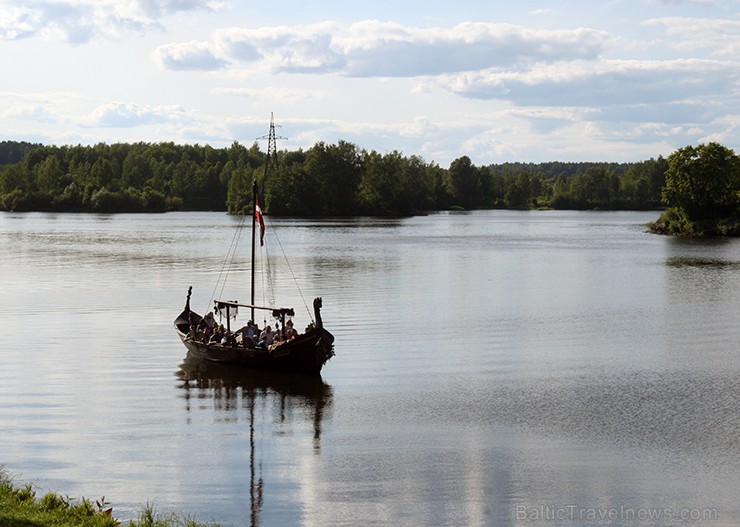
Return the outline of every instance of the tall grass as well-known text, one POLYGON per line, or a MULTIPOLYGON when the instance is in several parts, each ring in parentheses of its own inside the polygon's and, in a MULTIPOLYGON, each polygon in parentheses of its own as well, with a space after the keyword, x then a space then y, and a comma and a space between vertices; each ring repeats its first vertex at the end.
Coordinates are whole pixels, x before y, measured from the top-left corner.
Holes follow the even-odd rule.
POLYGON ((37 499, 36 492, 30 484, 18 485, 4 468, 0 465, 0 527, 32 526, 37 527, 119 527, 182 527, 206 527, 206 524, 197 523, 193 518, 175 513, 160 514, 153 504, 147 503, 138 514, 137 518, 124 525, 113 516, 113 509, 109 507, 104 497, 94 502, 85 498, 76 499, 50 492, 37 499))

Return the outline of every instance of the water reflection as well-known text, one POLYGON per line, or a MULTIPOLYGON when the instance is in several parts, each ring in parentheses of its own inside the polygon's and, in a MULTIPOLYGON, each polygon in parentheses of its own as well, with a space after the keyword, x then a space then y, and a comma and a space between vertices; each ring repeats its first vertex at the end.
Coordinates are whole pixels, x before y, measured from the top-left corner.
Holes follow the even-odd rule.
POLYGON ((237 422, 246 416, 249 422, 249 467, 250 526, 259 525, 264 498, 264 476, 255 437, 256 406, 266 407, 269 415, 267 421, 281 425, 294 421, 311 423, 313 431, 313 453, 319 455, 322 423, 332 406, 332 388, 319 377, 304 377, 251 370, 212 363, 195 358, 188 354, 176 374, 180 382, 178 389, 183 391, 180 396, 185 402, 188 416, 200 409, 208 408, 201 402, 212 401, 212 411, 218 414, 224 413, 233 417, 220 422, 237 422))
POLYGON ((710 304, 731 300, 736 297, 737 287, 740 283, 738 272, 740 268, 740 261, 734 246, 725 241, 711 240, 700 243, 692 239, 686 240, 671 240, 667 247, 665 262, 667 273, 667 290, 672 303, 698 304, 710 304))
POLYGON ((212 400, 214 410, 239 413, 243 410, 253 409, 256 401, 260 398, 270 403, 274 411, 274 417, 277 422, 286 423, 294 419, 296 412, 301 413, 304 419, 311 422, 313 427, 313 446, 316 453, 320 452, 320 441, 322 421, 331 408, 333 395, 331 386, 327 384, 319 377, 304 377, 273 373, 226 366, 197 359, 188 354, 176 375, 183 382, 177 387, 185 392, 180 396, 186 401, 186 411, 193 412, 193 401, 212 400))
POLYGON ((666 263, 668 267, 677 268, 689 267, 713 269, 724 270, 722 269, 733 270, 740 270, 740 262, 716 258, 677 256, 672 256, 667 258, 666 263))

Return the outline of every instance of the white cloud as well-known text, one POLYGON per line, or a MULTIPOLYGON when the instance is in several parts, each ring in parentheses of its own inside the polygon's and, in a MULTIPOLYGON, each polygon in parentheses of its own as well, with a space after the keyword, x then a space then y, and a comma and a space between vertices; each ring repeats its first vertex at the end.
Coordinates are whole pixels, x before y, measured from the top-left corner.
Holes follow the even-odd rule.
MULTIPOLYGON (((409 77, 478 70, 482 68, 519 68, 530 64, 566 60, 594 59, 603 51, 609 41, 607 33, 588 29, 562 30, 534 30, 509 24, 465 23, 449 28, 421 28, 370 20, 355 23, 346 28, 327 22, 308 26, 249 29, 229 28, 216 32, 209 41, 167 45, 159 49, 207 49, 223 63, 252 63, 255 68, 276 72, 307 73, 335 72, 348 77, 409 77)), ((178 64, 160 60, 160 67, 176 69, 178 64)))
POLYGON ((226 95, 251 99, 256 101, 269 102, 294 103, 319 100, 327 98, 330 94, 327 91, 277 87, 279 88, 216 88, 211 92, 215 95, 226 95))
POLYGON ((40 92, 22 93, 5 91, 0 93, 0 116, 3 120, 27 123, 36 123, 42 127, 46 125, 65 122, 67 118, 65 111, 73 111, 80 106, 80 98, 73 93, 57 92, 40 92))
POLYGON ((555 60, 591 58, 598 56, 605 44, 606 34, 591 30, 565 30, 561 31, 535 30, 507 24, 469 23, 460 24, 448 29, 403 27, 397 24, 368 21, 351 25, 348 35, 335 38, 335 47, 345 59, 346 67, 343 73, 350 76, 389 76, 410 77, 424 75, 436 75, 449 72, 478 70, 482 68, 509 68, 537 62, 550 62, 555 60))
POLYGON ((718 2, 715 0, 649 0, 649 3, 653 4, 662 5, 673 5, 678 6, 686 4, 687 5, 693 5, 705 7, 714 7, 718 5, 718 2))
MULTIPOLYGON (((129 5, 146 17, 152 19, 158 19, 166 15, 179 12, 204 11, 217 11, 224 8, 224 4, 220 2, 205 0, 133 0, 129 2, 123 2, 123 5, 129 5)), ((120 5, 122 3, 113 1, 112 6, 120 5)))
POLYGON ((255 68, 277 72, 307 73, 312 72, 333 71, 338 65, 340 58, 332 48, 332 34, 339 29, 333 23, 320 23, 313 25, 292 28, 283 26, 254 29, 232 28, 221 30, 214 34, 212 44, 219 49, 224 59, 234 62, 253 63, 255 68))
POLYGON ((153 124, 190 122, 194 119, 182 108, 178 106, 160 106, 152 107, 121 103, 109 103, 100 106, 93 111, 88 120, 88 126, 94 126, 118 128, 126 128, 153 124))
POLYGON ((669 40, 664 40, 662 44, 683 52, 694 52, 700 50, 709 50, 713 55, 720 56, 735 57, 740 51, 740 20, 728 19, 694 18, 684 17, 666 17, 646 20, 643 25, 650 27, 663 27, 669 40))
POLYGON ((211 71, 221 69, 227 66, 227 62, 217 56, 215 51, 210 44, 201 42, 190 42, 186 43, 176 43, 164 45, 157 48, 152 55, 155 62, 163 69, 178 70, 178 71, 191 70, 211 71))
POLYGON ((403 137, 429 137, 438 136, 440 132, 439 127, 433 122, 425 116, 420 116, 415 118, 412 123, 402 126, 398 133, 403 137))
POLYGON ((148 30, 162 28, 155 20, 144 18, 125 16, 116 6, 106 3, 84 2, 55 2, 51 1, 41 2, 21 1, 10 8, 7 3, 0 3, 0 37, 7 40, 29 38, 35 35, 40 35, 53 40, 59 40, 74 44, 83 44, 100 37, 117 37, 124 34, 141 33, 148 30))
POLYGON ((163 29, 160 19, 165 16, 180 12, 187 12, 204 10, 213 11, 222 8, 221 3, 201 0, 77 0, 45 1, 19 0, 11 3, 0 0, 0 40, 14 40, 28 38, 38 34, 54 40, 59 40, 74 44, 82 44, 98 38, 117 38, 124 35, 139 34, 152 30, 159 31, 163 29))
POLYGON ((33 34, 38 30, 42 17, 41 11, 23 6, 13 6, 2 3, 0 6, 0 39, 5 40, 12 40, 25 38, 33 34))
POLYGON ((0 117, 7 119, 16 119, 46 123, 53 123, 57 122, 57 118, 51 114, 46 106, 39 104, 25 104, 21 103, 14 105, 0 113, 0 117))
POLYGON ((663 61, 627 60, 579 61, 540 65, 524 72, 487 70, 445 77, 440 82, 450 91, 465 97, 485 99, 503 98, 521 105, 586 106, 598 107, 627 104, 660 103, 721 94, 732 88, 737 77, 737 66, 732 63, 693 59, 663 61))

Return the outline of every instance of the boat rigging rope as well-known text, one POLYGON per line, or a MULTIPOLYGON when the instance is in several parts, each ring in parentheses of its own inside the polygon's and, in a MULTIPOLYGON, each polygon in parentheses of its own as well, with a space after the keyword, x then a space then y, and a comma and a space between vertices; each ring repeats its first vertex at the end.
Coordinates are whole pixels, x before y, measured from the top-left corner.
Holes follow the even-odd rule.
POLYGON ((221 284, 219 296, 223 295, 223 294, 230 269, 233 265, 236 256, 236 252, 244 225, 246 221, 247 215, 242 215, 236 229, 230 246, 228 250, 223 264, 220 271, 210 300, 206 309, 206 313, 211 309, 210 307, 216 297, 216 292, 221 284))
MULTIPOLYGON (((251 215, 242 215, 236 229, 226 256, 220 271, 206 311, 209 312, 217 292, 222 296, 225 288, 229 272, 235 261, 239 243, 244 226, 247 219, 251 219, 251 215)), ((268 216, 264 216, 270 225, 270 232, 274 237, 281 251, 286 263, 292 279, 295 284, 307 313, 310 320, 315 323, 313 314, 309 308, 281 241, 273 224, 268 216)), ((262 269, 261 275, 262 285, 262 304, 266 305, 266 288, 265 280, 269 282, 273 305, 274 303, 274 285, 270 278, 271 274, 269 268, 269 257, 267 246, 260 246, 260 261, 262 269), (267 270, 263 262, 267 261, 267 270), (265 254, 263 259, 263 250, 265 254)))
MULTIPOLYGON (((268 305, 266 295, 267 288, 265 283, 266 277, 270 273, 269 264, 269 253, 266 245, 261 246, 259 256, 261 273, 260 274, 262 285, 261 283, 262 305, 268 305), (261 256, 264 250, 265 257, 261 256)), ((270 285, 270 290, 272 299, 272 303, 274 306, 274 291, 272 285, 270 285)), ((266 311, 263 320, 263 328, 267 325, 266 311)))
POLYGON ((290 262, 277 234, 277 229, 275 229, 268 215, 267 220, 270 224, 271 230, 280 248, 292 278, 297 288, 305 309, 306 309, 310 320, 315 323, 313 316, 307 304, 304 296, 294 272, 290 264, 290 262))

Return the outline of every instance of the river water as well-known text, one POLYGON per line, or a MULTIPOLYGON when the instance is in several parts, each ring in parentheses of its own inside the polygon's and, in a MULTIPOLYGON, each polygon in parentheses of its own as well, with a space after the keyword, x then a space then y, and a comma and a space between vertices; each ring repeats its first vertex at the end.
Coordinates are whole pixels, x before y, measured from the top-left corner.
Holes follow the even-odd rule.
MULTIPOLYGON (((322 295, 324 324, 336 335, 335 354, 318 380, 305 382, 214 367, 190 360, 171 327, 193 285, 193 309, 207 311, 239 220, 220 213, 172 213, 161 215, 0 214, 0 354, 0 463, 21 482, 68 495, 108 500, 118 518, 130 519, 149 501, 164 513, 174 510, 225 526, 450 525, 738 525, 740 515, 740 240, 690 240, 645 234, 645 226, 657 213, 481 211, 399 219, 270 220, 257 281, 273 288, 256 301, 296 306, 296 326, 308 323, 311 299, 322 295)), ((247 302, 249 257, 239 252, 223 297, 247 302)))

